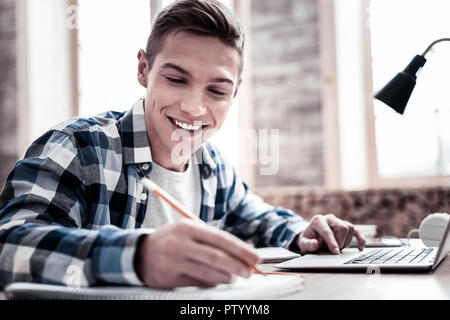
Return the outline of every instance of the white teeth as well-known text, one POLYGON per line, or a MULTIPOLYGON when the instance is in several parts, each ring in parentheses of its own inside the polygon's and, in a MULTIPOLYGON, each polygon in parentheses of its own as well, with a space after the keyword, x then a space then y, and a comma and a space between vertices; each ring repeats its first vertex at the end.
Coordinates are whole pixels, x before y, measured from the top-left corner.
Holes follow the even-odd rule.
POLYGON ((179 127, 186 130, 192 131, 196 131, 200 129, 201 127, 202 126, 196 125, 191 125, 184 123, 181 122, 177 120, 174 120, 174 123, 179 127))

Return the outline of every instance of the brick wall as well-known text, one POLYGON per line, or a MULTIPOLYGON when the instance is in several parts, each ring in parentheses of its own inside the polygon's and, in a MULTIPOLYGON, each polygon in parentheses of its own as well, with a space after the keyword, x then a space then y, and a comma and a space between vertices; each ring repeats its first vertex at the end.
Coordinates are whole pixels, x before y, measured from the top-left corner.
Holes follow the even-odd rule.
POLYGON ((17 138, 16 103, 17 99, 16 94, 16 75, 15 40, 16 36, 15 21, 15 0, 0 0, 0 94, 0 189, 3 184, 7 175, 12 168, 17 158, 17 138))
POLYGON ((260 170, 256 170, 256 186, 323 185, 323 169, 320 75, 318 19, 318 6, 316 0, 253 0, 252 5, 252 60, 253 78, 254 124, 256 129, 280 129, 280 161, 279 172, 275 175, 259 175, 260 170))
POLYGON ((419 227, 421 221, 429 214, 439 212, 445 212, 450 214, 450 187, 434 187, 432 188, 364 190, 358 191, 337 191, 315 190, 292 192, 261 192, 257 193, 268 203, 290 209, 307 219, 317 214, 333 213, 338 217, 356 224, 373 224, 377 225, 379 235, 383 236, 387 235, 401 237, 406 237, 410 230, 419 227))

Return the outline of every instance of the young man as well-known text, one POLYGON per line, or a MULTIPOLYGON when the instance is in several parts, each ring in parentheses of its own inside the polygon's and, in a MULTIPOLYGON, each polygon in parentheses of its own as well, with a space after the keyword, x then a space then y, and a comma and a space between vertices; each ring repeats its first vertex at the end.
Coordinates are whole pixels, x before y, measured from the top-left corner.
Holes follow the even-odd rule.
POLYGON ((250 268, 259 262, 258 256, 247 242, 252 241, 255 246, 279 246, 294 249, 304 253, 327 249, 336 254, 350 243, 353 236, 357 237, 360 249, 364 248, 364 240, 351 224, 330 215, 317 215, 309 222, 287 209, 273 207, 249 191, 215 147, 206 141, 222 124, 242 81, 244 38, 241 27, 229 11, 216 1, 196 0, 180 0, 159 13, 153 26, 146 50, 138 53, 138 82, 147 89, 145 98, 141 99, 126 113, 111 112, 88 119, 73 119, 54 127, 33 143, 9 176, 0 197, 0 285, 15 281, 28 281, 87 286, 103 283, 142 285, 164 288, 192 285, 207 286, 230 282, 233 275, 250 276, 250 268), (141 182, 142 177, 150 178, 183 203, 208 224, 195 223, 182 218, 161 200, 145 190, 141 182))

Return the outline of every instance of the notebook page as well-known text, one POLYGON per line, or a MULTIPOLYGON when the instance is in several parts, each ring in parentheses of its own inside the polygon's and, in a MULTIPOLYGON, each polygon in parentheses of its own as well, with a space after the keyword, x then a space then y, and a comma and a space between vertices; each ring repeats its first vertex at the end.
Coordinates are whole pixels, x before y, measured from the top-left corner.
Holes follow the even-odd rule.
POLYGON ((296 291, 300 291, 303 287, 303 278, 298 274, 288 275, 265 275, 255 274, 247 279, 239 277, 233 284, 224 284, 210 288, 186 287, 169 290, 152 289, 144 287, 112 286, 83 288, 79 288, 31 283, 13 283, 4 288, 8 299, 48 299, 99 300, 221 300, 232 299, 236 300, 245 299, 269 299, 282 296, 296 291))
POLYGON ((249 279, 238 277, 233 284, 222 284, 212 288, 200 289, 194 287, 180 288, 176 289, 177 293, 198 292, 202 299, 224 300, 229 299, 259 299, 270 298, 276 295, 291 291, 290 289, 296 289, 301 290, 304 284, 303 279, 300 275, 293 274, 292 276, 288 275, 269 275, 253 274, 249 279))

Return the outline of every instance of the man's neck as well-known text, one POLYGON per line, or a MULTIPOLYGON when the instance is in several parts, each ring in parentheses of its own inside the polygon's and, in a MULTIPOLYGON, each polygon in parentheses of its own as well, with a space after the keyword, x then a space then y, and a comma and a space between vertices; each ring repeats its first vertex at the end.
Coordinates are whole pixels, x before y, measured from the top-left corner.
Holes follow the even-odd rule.
POLYGON ((152 161, 156 163, 160 166, 168 170, 180 172, 185 172, 188 167, 187 161, 182 163, 183 164, 176 164, 171 161, 170 162, 170 156, 168 157, 169 161, 168 159, 167 161, 167 157, 163 157, 159 156, 161 155, 160 153, 153 155, 153 151, 152 153, 152 161))
POLYGON ((168 170, 180 172, 184 172, 187 168, 187 164, 191 155, 181 156, 174 154, 172 150, 162 142, 158 134, 156 134, 150 130, 147 129, 147 133, 151 152, 152 161, 157 163, 160 166, 168 170))

